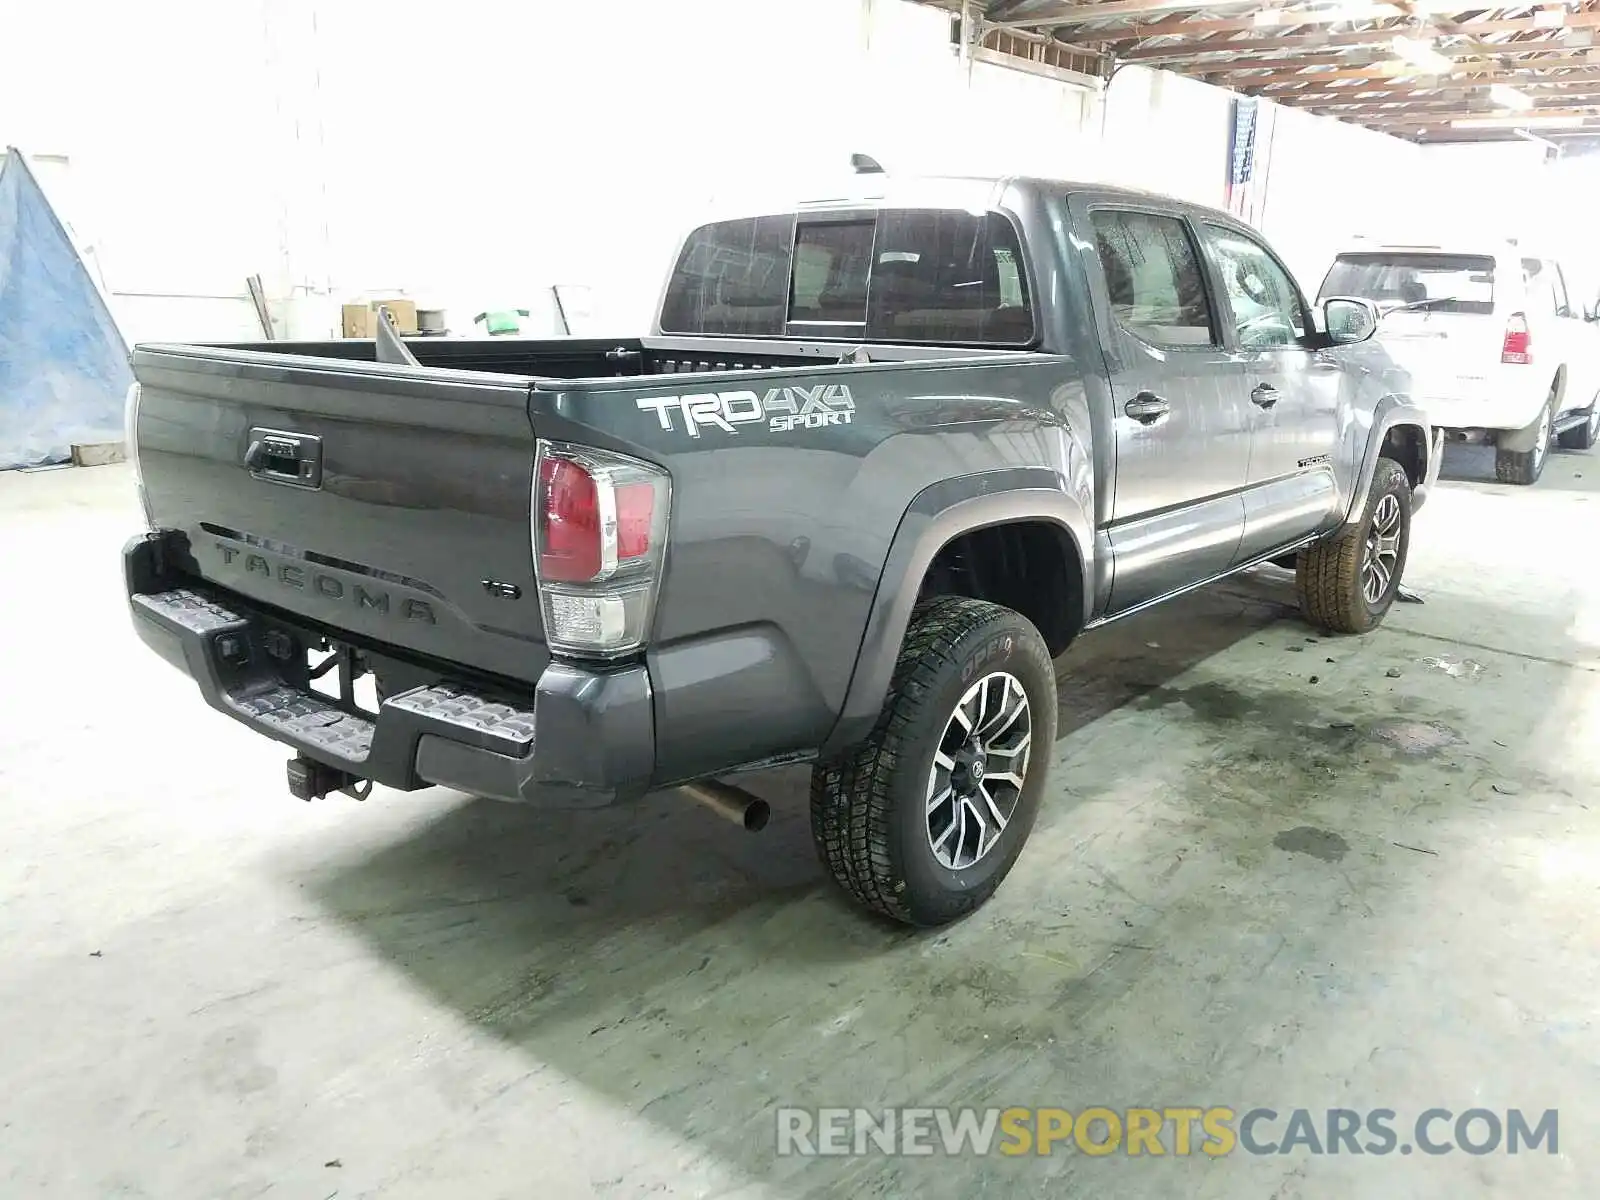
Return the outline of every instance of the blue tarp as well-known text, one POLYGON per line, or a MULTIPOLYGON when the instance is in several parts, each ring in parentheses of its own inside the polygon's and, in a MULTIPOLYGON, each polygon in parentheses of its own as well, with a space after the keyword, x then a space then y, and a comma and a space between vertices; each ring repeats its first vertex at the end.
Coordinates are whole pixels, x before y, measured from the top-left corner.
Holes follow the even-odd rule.
POLYGON ((132 380, 125 344, 104 301, 20 152, 11 148, 0 166, 0 470, 69 459, 71 445, 122 440, 122 401, 132 380))

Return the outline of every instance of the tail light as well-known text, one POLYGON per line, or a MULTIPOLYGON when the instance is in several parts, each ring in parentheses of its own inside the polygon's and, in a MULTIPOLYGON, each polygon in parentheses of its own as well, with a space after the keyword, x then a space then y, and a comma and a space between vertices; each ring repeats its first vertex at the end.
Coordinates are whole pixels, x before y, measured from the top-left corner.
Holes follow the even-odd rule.
POLYGON ((1511 315, 1504 335, 1501 359, 1503 363, 1518 364, 1532 364, 1531 336, 1524 314, 1516 313, 1511 315))
POLYGON ((145 521, 147 529, 153 529, 154 525, 139 458, 137 439, 137 426, 142 392, 140 383, 131 384, 125 396, 124 417, 124 453, 132 468, 135 489, 145 521))
POLYGON ((668 474, 651 464, 607 451, 540 440, 533 484, 533 549, 547 641, 552 650, 586 656, 615 657, 639 650, 648 639, 664 558, 670 488, 668 474))

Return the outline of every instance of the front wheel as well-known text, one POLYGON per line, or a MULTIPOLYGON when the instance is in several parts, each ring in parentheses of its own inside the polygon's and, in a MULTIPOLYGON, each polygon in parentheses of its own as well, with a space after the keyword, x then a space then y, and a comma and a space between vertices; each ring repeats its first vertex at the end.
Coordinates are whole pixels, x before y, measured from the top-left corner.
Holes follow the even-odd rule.
POLYGON ((1330 633, 1365 633, 1378 626, 1396 597, 1407 557, 1412 513, 1412 488, 1403 467, 1392 459, 1379 458, 1360 523, 1343 527, 1337 532, 1303 549, 1297 570, 1297 587, 1302 611, 1308 620, 1330 633))
POLYGON ((975 599, 945 596, 919 604, 904 640, 881 715, 863 744, 814 768, 811 787, 811 825, 818 854, 840 885, 857 903, 896 920, 923 927, 946 924, 974 910, 990 897, 1012 868, 1032 827, 1053 752, 1056 723, 1056 686, 1049 651, 1034 625, 1014 611, 975 599))

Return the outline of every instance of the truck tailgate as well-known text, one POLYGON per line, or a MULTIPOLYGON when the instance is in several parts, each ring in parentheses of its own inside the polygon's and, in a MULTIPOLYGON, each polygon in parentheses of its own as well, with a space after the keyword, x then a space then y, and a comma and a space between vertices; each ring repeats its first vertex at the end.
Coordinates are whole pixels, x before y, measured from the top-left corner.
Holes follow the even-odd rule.
POLYGON ((547 661, 529 541, 534 442, 526 378, 441 369, 402 368, 212 348, 152 346, 137 349, 133 367, 141 389, 135 442, 152 522, 188 536, 194 573, 214 584, 344 633, 516 679, 535 679, 547 661))

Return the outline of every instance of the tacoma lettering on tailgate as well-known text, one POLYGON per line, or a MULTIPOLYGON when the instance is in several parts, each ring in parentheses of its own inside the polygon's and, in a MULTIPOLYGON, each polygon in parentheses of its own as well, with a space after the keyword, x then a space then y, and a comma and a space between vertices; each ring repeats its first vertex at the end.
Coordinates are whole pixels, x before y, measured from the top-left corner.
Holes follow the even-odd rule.
POLYGON ((359 583, 348 583, 339 577, 305 566, 288 563, 271 564, 262 554, 242 551, 218 541, 215 545, 225 564, 241 567, 246 574, 253 574, 287 588, 303 591, 312 591, 327 599, 352 603, 357 609, 429 624, 437 623, 430 603, 412 598, 403 598, 397 603, 392 602, 390 594, 383 589, 359 583))

